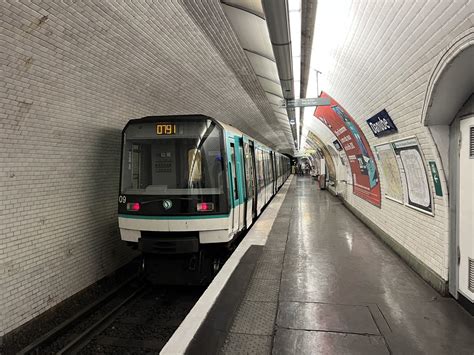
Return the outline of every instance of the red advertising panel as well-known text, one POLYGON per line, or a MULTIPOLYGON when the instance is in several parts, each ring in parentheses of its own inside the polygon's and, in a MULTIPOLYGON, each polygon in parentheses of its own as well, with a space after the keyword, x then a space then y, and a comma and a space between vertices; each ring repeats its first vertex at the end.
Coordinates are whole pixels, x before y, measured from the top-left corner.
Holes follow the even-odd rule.
POLYGON ((321 97, 325 97, 330 99, 330 106, 318 106, 314 112, 314 116, 321 121, 335 134, 342 145, 345 152, 349 160, 353 179, 353 193, 363 199, 379 207, 381 204, 381 194, 379 176, 374 156, 367 141, 365 136, 353 118, 343 109, 341 105, 327 94, 323 92, 321 97))

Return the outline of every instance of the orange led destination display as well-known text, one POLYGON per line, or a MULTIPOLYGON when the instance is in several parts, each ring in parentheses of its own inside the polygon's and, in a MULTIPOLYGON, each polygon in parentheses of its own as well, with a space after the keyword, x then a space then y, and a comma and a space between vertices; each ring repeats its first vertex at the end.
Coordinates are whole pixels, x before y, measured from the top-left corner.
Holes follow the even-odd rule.
POLYGON ((168 123, 158 123, 156 127, 156 131, 157 135, 173 135, 177 133, 176 124, 168 123))

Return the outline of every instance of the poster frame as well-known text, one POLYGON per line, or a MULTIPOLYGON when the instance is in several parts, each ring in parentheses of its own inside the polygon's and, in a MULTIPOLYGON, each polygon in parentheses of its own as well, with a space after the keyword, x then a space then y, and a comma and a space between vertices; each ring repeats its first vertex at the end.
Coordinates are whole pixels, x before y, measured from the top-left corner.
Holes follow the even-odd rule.
MULTIPOLYGON (((435 217, 434 210, 435 210, 433 193, 432 188, 430 185, 430 181, 429 176, 427 173, 427 162, 421 149, 417 136, 407 136, 409 137, 400 138, 389 142, 396 155, 394 144, 395 143, 408 140, 416 140, 416 146, 420 154, 423 163, 424 171, 428 185, 430 201, 431 211, 426 210, 410 204, 409 202, 408 185, 404 165, 402 170, 404 171, 403 175, 404 180, 402 178, 402 183, 404 181, 406 188, 406 196, 404 196, 404 205, 410 208, 420 212, 435 217)), ((400 163, 403 165, 403 162, 400 163)))
MULTIPOLYGON (((399 174, 401 186, 402 188, 402 200, 399 200, 395 198, 390 196, 384 191, 384 197, 387 199, 402 205, 405 205, 405 195, 404 176, 403 176, 399 166, 398 161, 396 161, 397 165, 397 169, 399 174)), ((377 155, 377 159, 380 160, 378 156, 378 152, 377 148, 381 146, 386 146, 387 144, 390 148, 390 149, 395 156, 395 160, 396 158, 396 153, 395 151, 392 143, 397 141, 398 140, 395 140, 391 141, 374 145, 374 149, 377 155)), ((381 169, 382 173, 383 175, 383 169, 381 169)), ((382 164, 384 163, 380 161, 381 165, 382 164)))

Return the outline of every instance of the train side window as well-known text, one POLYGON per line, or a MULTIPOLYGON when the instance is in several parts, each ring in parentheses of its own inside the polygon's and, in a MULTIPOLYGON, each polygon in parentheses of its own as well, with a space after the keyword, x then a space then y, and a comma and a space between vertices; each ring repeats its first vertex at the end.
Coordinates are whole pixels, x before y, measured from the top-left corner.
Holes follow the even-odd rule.
POLYGON ((140 147, 141 146, 133 144, 135 145, 132 145, 131 164, 132 168, 132 188, 137 189, 140 187, 139 180, 140 182, 140 147))
POLYGON ((234 199, 237 200, 239 199, 238 188, 238 184, 237 186, 238 181, 236 171, 236 165, 235 148, 233 143, 230 143, 231 161, 231 166, 232 172, 231 170, 233 181, 233 187, 234 199))
POLYGON ((257 190, 260 191, 260 173, 259 152, 257 148, 255 146, 254 150, 255 158, 256 179, 257 190))
POLYGON ((270 155, 270 152, 267 152, 268 171, 267 173, 268 175, 268 183, 271 183, 272 181, 272 163, 270 155))
POLYGON ((270 182, 270 170, 269 154, 268 152, 264 152, 265 168, 265 185, 268 185, 270 182))
POLYGON ((248 198, 252 198, 253 196, 253 168, 251 160, 251 154, 250 150, 249 143, 245 142, 244 144, 245 166, 246 181, 247 187, 247 194, 248 198))
POLYGON ((272 183, 275 179, 274 178, 275 171, 274 166, 274 158, 273 153, 270 153, 271 169, 271 175, 270 175, 272 183))
POLYGON ((140 189, 146 187, 150 183, 151 177, 151 173, 149 165, 147 163, 151 156, 151 146, 146 144, 131 144, 131 179, 132 185, 130 186, 134 189, 140 189))
POLYGON ((259 187, 259 191, 264 188, 265 181, 264 176, 264 169, 263 152, 260 150, 259 149, 257 154, 258 158, 258 175, 259 187))

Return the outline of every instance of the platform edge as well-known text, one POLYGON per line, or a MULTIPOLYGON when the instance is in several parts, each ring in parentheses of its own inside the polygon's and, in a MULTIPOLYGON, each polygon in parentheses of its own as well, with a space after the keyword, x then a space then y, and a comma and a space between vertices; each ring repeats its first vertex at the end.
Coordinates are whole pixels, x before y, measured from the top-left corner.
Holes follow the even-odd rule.
MULTIPOLYGON (((259 236, 247 236, 240 244, 224 265, 222 269, 209 286, 165 345, 159 354, 184 354, 187 350, 197 332, 215 303, 220 293, 229 280, 233 272, 248 249, 253 245, 265 245, 270 229, 267 234, 259 236)), ((276 202, 277 206, 272 210, 277 212, 282 204, 295 175, 290 175, 286 182, 282 186, 271 202, 276 202), (277 202, 274 198, 278 198, 277 202)), ((266 210, 260 216, 256 223, 271 212, 266 210)))

